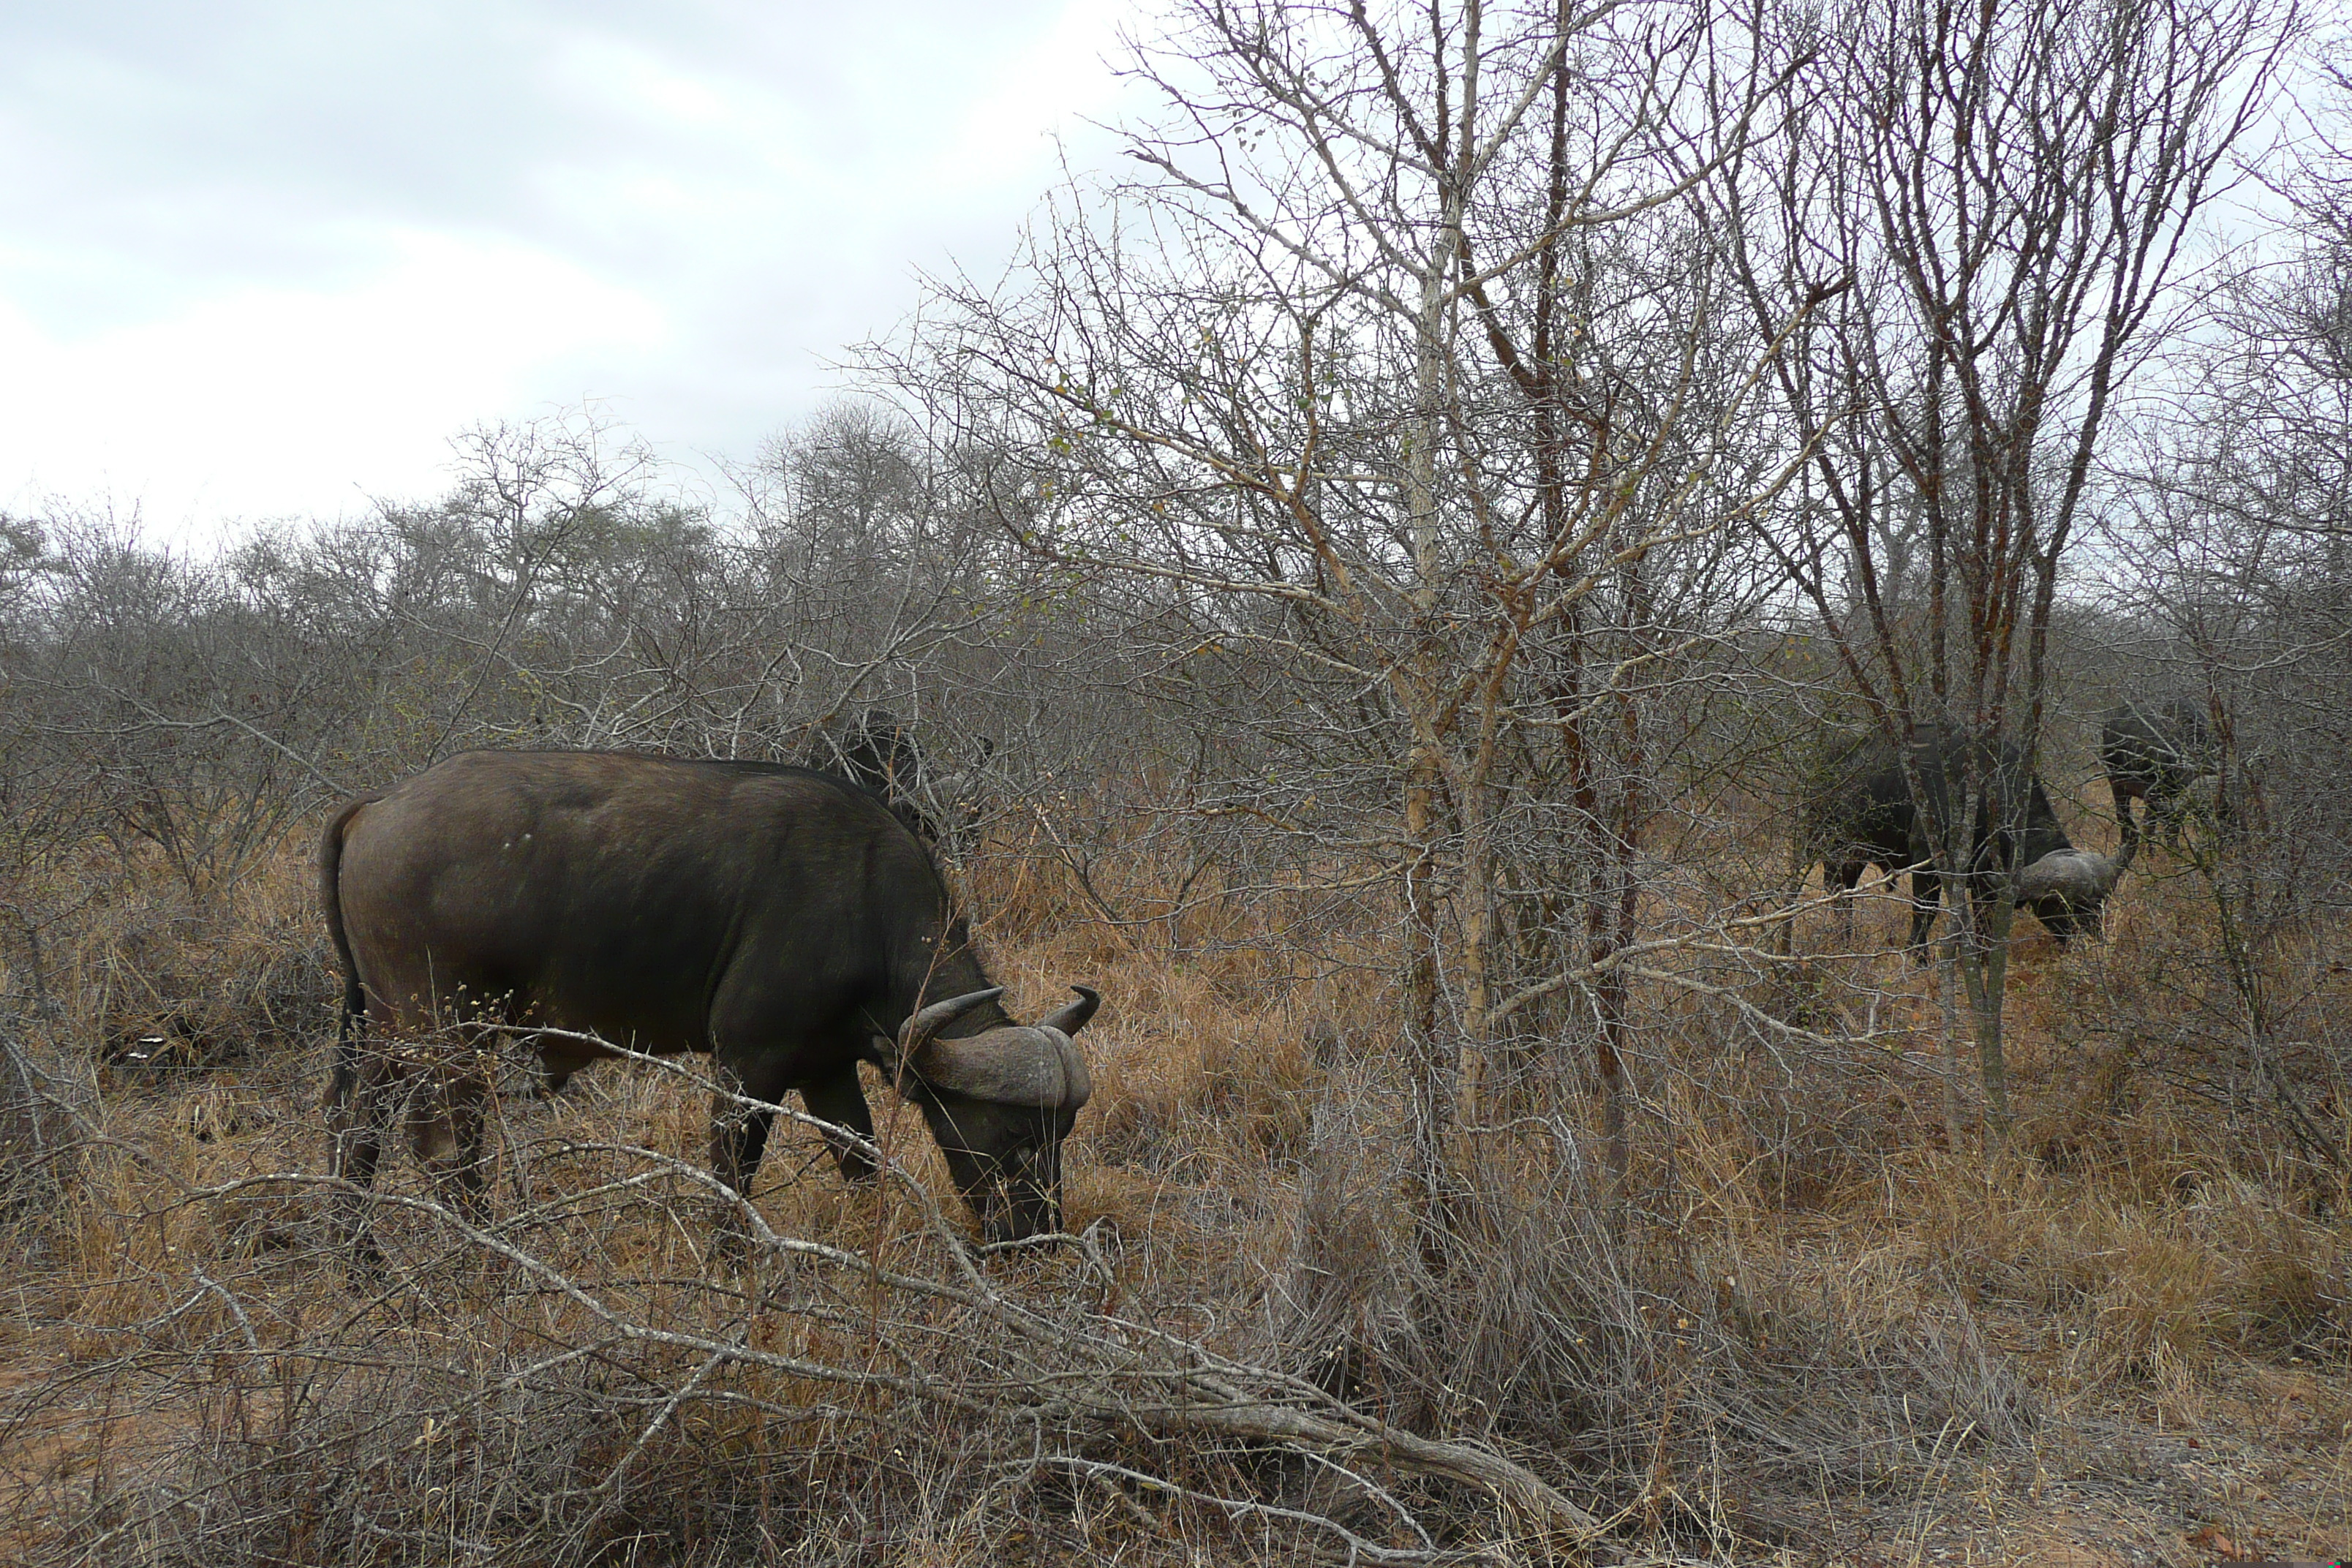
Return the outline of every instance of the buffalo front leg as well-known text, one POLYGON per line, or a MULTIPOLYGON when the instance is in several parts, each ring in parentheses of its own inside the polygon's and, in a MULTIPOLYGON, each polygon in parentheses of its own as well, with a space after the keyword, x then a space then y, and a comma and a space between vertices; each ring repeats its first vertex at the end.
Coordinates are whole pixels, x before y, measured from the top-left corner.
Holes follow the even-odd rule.
POLYGON ((783 1091, 782 1086, 720 1064, 716 1070, 711 1128, 711 1166, 713 1176, 735 1196, 721 1198, 714 1236, 720 1253, 739 1253, 749 1240, 750 1228, 744 1213, 772 1125, 775 1103, 783 1091))
MULTIPOLYGON (((835 1078, 803 1087, 802 1093, 810 1115, 843 1128, 870 1144, 874 1142, 875 1131, 868 1105, 854 1066, 835 1078)), ((871 1181, 879 1169, 873 1156, 856 1143, 828 1132, 825 1138, 844 1178, 854 1184, 871 1181)))
POLYGON ((2183 785, 2159 795, 2153 792, 2147 796, 2151 826, 2167 847, 2176 853, 2180 852, 2192 801, 2183 785))

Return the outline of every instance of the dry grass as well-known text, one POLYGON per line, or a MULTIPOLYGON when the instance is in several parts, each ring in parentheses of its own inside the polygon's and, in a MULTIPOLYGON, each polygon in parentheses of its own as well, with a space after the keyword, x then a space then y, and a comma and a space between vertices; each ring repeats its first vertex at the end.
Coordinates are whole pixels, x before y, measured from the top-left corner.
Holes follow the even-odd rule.
MULTIPOLYGON (((1312 967, 1279 939, 1286 911, 1227 904, 1177 921, 1144 904, 1162 868, 1136 858, 1097 890, 1139 923, 1095 920, 1051 858, 1004 857, 969 873, 996 972, 1028 1012, 1083 978, 1111 999, 1086 1038, 1098 1087, 1070 1150, 1073 1245, 969 1260, 942 1231, 938 1161, 911 1113, 883 1113, 879 1139, 913 1181, 847 1191, 808 1128, 778 1135, 757 1204, 785 1248, 742 1271, 708 1258, 702 1091, 656 1067, 600 1067, 554 1101, 506 1100, 494 1234, 467 1232, 402 1160, 386 1172, 388 1279, 355 1287, 320 1244, 318 1089, 329 992, 300 855, 290 855, 213 910, 130 894, 93 905, 10 1047, 85 1089, 72 1167, 8 1211, 0 1319, 0 1554, 33 1562, 996 1563, 1526 1559, 1581 1552, 1478 1488, 1406 1460, 1176 1421, 1161 1395, 1205 1368, 1272 1407, 1362 1421, 1503 1457, 1612 1523, 1607 1552, 1639 1560, 1929 1563, 2201 1561, 2219 1549, 2331 1556, 2352 1549, 2351 1235, 2341 1171, 2315 1162, 2221 1070, 2196 889, 2164 876, 2135 881, 2102 948, 2021 941, 2011 1030, 2021 1135, 1998 1169, 1946 1144, 1935 998, 1899 954, 1826 955, 1745 994, 1800 1028, 1871 1033, 1867 1047, 1801 1053, 1690 993, 1647 994, 1633 1167, 1622 1215, 1606 1198, 1588 1104, 1570 1082, 1458 1140, 1454 1236, 1434 1258, 1414 1242, 1380 931, 1312 967), (162 1033, 175 1054, 134 1063, 121 1043, 162 1033)), ((2328 976, 2345 933, 2307 932, 2306 1038, 2347 1015, 2328 976)), ((1899 910, 1865 910, 1864 949, 1891 938, 1899 910)))

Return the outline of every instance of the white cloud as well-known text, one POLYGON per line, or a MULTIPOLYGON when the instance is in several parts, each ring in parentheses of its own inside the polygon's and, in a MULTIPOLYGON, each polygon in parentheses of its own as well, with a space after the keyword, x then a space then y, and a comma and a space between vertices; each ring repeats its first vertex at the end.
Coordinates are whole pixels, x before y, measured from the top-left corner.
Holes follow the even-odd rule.
POLYGON ((45 492, 139 501, 162 530, 202 534, 225 517, 347 510, 364 494, 425 495, 442 483, 447 437, 466 425, 595 398, 672 451, 737 453, 826 395, 842 345, 887 329, 914 307, 919 269, 993 266, 1058 170, 1053 132, 1087 137, 1077 117, 1108 111, 1116 0, 1040 0, 980 8, 914 0, 892 6, 742 5, 732 0, 369 0, 331 8, 291 0, 221 0, 197 26, 172 6, 121 0, 83 9, 0 0, 0 508, 21 508, 45 492))
POLYGON ((944 166, 958 179, 987 176, 1009 164, 1050 170, 1048 133, 1076 139, 1086 134, 1082 121, 1106 116, 1117 101, 1119 85, 1104 60, 1114 49, 1116 28, 1127 9, 1108 0, 1070 0, 1051 27, 992 79, 987 89, 965 109, 950 143, 944 166))
POLYGON ((0 453, 21 509, 51 493, 144 502, 152 525, 179 535, 225 512, 246 516, 358 510, 369 492, 429 492, 440 484, 447 436, 474 419, 507 412, 532 398, 543 366, 602 349, 656 351, 668 333, 659 304, 600 280, 562 258, 507 242, 467 243, 436 234, 386 236, 393 261, 380 275, 332 291, 243 288, 158 317, 64 340, 0 302, 0 453))

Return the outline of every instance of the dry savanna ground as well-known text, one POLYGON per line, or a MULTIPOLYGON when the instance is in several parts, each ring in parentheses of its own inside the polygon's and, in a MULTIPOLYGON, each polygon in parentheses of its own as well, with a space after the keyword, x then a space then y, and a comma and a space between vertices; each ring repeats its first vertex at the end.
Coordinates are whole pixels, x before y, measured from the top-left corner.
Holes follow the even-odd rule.
MULTIPOLYGON (((439 1206, 411 1160, 387 1162, 383 1277, 351 1279, 321 1242, 320 1093, 331 992, 300 845, 208 908, 92 870, 72 929, 26 973, 9 1066, 42 1093, 15 1095, 0 1314, 0 1557, 39 1563, 1543 1561, 2112 1564, 2352 1554, 2348 1162, 2281 1135, 2242 1076, 2204 966, 2213 923, 2196 879, 2160 852, 2126 885, 2105 941, 2061 951, 2023 921, 2009 1023, 2020 1128, 2012 1156, 1988 1171, 1968 1100, 1962 1149, 1949 1149, 1931 981, 1894 952, 1903 911, 1866 907, 1854 954, 1832 954, 1833 920, 1806 916, 1797 966, 1751 982, 1747 1000, 1797 1028, 1866 1040, 1808 1053, 1798 1036, 1739 1035, 1702 994, 1649 995, 1624 1209, 1604 1201, 1591 1100, 1569 1068, 1456 1136, 1455 1236, 1434 1254, 1417 1239, 1405 1189, 1390 943, 1376 931, 1313 971, 1247 915, 1120 926, 1101 919, 1047 860, 983 858, 964 878, 994 969, 1025 1016, 1087 980, 1108 1002, 1084 1037, 1097 1083, 1069 1155, 1071 1242, 977 1254, 917 1117, 874 1096, 901 1178, 849 1190, 808 1126, 781 1130, 755 1197, 768 1236, 736 1261, 709 1256, 703 1084, 657 1063, 605 1064, 551 1100, 503 1095, 492 1224, 477 1229, 439 1206), (1547 1498, 1597 1516, 1596 1540, 1547 1498)), ((2306 1039, 2341 1026, 2347 932, 2303 931, 2278 959, 2306 1039)), ((1131 896, 1158 874, 1142 854, 1118 870, 1131 896)))

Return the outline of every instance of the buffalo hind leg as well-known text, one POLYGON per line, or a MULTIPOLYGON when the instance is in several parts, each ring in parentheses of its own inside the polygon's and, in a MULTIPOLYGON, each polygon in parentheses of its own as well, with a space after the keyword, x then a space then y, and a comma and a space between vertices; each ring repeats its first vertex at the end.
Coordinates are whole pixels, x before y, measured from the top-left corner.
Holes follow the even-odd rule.
POLYGON ((714 1094, 711 1152, 711 1170, 719 1181, 746 1197, 761 1163, 774 1112, 737 1104, 730 1090, 723 1088, 714 1094))
MULTIPOLYGON (((2119 843, 2122 852, 2130 852, 2138 842, 2140 832, 2132 802, 2137 795, 2145 798, 2139 786, 2111 778, 2109 782, 2119 833, 2119 843)), ((2153 820, 2157 810, 2154 801, 2150 798, 2150 814, 2153 820)))
POLYGON ((1910 879, 1913 916, 1908 945, 1915 961, 1925 963, 1928 959, 1927 941, 1930 931, 1940 912, 1943 889, 1942 875, 1924 867, 1913 868, 1910 879))
POLYGON ((1852 952, 1854 939, 1853 890, 1865 868, 1864 863, 1829 859, 1822 862, 1822 889, 1838 912, 1841 931, 1840 947, 1842 952, 1852 952))
POLYGON ((489 1098, 488 1083, 469 1073, 460 1073, 430 1079, 412 1096, 409 1131, 413 1152, 432 1180, 436 1193, 450 1202, 464 1221, 478 1229, 487 1226, 489 1216, 488 1189, 490 1163, 486 1146, 489 1098))
MULTIPOLYGON (((802 1094, 810 1116, 843 1127, 871 1145, 876 1136, 869 1108, 854 1065, 835 1078, 803 1087, 802 1094)), ((870 1182, 879 1170, 871 1153, 851 1142, 828 1134, 826 1140, 844 1178, 856 1185, 870 1182)))
MULTIPOLYGON (((1804 885, 1810 875, 1813 863, 1806 848, 1792 848, 1790 874, 1779 904, 1788 912, 1780 923, 1777 934, 1777 949, 1779 955, 1785 958, 1793 955, 1797 905, 1801 901, 1804 885)), ((1825 865, 1824 877, 1826 882, 1829 872, 1825 865)))
POLYGON ((371 1272, 382 1267, 383 1255, 368 1230, 369 1199, 380 1162, 383 1137, 389 1122, 392 1091, 387 1063, 366 1049, 349 1023, 337 1044, 326 1105, 330 1148, 328 1175, 340 1185, 330 1196, 331 1229, 355 1266, 371 1272))

